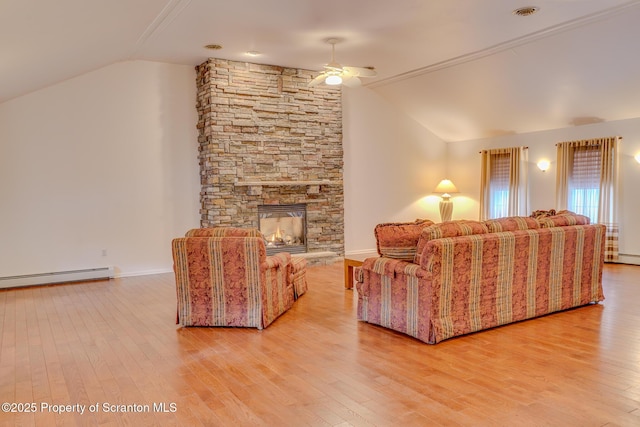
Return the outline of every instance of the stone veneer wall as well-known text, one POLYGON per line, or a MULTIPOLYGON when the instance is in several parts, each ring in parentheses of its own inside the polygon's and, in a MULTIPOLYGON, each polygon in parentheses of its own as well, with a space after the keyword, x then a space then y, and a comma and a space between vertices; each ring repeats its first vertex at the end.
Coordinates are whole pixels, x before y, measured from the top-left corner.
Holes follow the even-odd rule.
POLYGON ((306 85, 314 76, 312 71, 215 59, 210 59, 197 67, 197 94, 199 157, 201 176, 201 226, 258 226, 257 205, 307 203, 307 252, 331 251, 340 256, 344 256, 344 210, 341 89, 327 86, 310 88, 306 85))

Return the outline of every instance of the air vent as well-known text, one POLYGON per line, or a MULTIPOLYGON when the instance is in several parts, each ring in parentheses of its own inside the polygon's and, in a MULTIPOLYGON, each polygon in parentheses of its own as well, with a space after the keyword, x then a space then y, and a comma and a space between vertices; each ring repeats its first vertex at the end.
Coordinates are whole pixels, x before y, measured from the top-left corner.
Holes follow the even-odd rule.
POLYGON ((539 8, 534 6, 529 6, 525 7, 522 7, 514 10, 512 14, 519 16, 529 16, 534 14, 539 11, 539 8))

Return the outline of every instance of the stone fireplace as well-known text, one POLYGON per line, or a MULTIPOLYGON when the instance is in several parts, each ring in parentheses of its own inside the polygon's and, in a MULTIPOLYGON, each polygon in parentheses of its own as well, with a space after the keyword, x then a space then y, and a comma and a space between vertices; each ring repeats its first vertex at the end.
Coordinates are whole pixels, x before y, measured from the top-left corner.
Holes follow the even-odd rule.
POLYGON ((335 258, 344 256, 344 209, 341 93, 339 88, 325 87, 308 88, 307 84, 315 74, 311 71, 214 59, 210 59, 197 67, 199 151, 201 182, 201 226, 243 226, 261 228, 260 216, 265 206, 288 206, 305 205, 304 222, 306 233, 302 248, 295 248, 313 259, 313 254, 333 254, 335 258))

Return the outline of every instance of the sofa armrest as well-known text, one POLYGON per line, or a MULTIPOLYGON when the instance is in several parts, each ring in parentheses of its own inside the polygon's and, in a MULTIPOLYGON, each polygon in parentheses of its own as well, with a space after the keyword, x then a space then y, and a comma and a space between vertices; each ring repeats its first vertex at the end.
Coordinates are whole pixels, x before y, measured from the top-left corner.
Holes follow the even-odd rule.
POLYGON ((275 320, 278 316, 286 311, 293 305, 294 299, 294 289, 293 284, 290 279, 290 263, 291 257, 289 253, 279 253, 271 256, 267 256, 261 267, 263 269, 264 279, 262 283, 263 325, 266 327, 275 320))
POLYGON ((284 267, 290 264, 291 258, 291 254, 284 252, 283 253, 279 253, 272 255, 266 257, 266 260, 263 265, 263 268, 268 268, 266 269, 284 267))
POLYGON ((375 258, 369 258, 364 260, 362 267, 363 272, 372 272, 382 276, 395 277, 402 274, 413 277, 422 278, 426 276, 426 271, 419 265, 411 262, 384 257, 379 257, 375 258))

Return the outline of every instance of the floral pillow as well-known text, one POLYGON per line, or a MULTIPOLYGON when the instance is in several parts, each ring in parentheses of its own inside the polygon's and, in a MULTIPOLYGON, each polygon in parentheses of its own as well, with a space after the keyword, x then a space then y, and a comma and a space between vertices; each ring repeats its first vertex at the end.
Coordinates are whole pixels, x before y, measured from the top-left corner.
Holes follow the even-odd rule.
POLYGON ((425 228, 422 232, 418 241, 416 253, 414 259, 414 263, 419 263, 422 252, 428 241, 440 238, 463 236, 478 234, 485 234, 489 232, 487 226, 481 222, 472 220, 456 220, 454 221, 448 221, 443 223, 435 224, 425 228))
POLYGON ((391 258, 412 262, 415 257, 418 240, 423 229, 433 224, 433 221, 424 219, 419 219, 410 223, 387 223, 379 224, 375 227, 374 232, 376 238, 377 248, 379 255, 391 258))
POLYGON ((556 215, 556 211, 555 209, 552 209, 548 210, 537 210, 533 211, 530 217, 538 219, 545 217, 554 216, 556 215))
POLYGON ((540 228, 540 223, 535 218, 529 217, 514 216, 512 217, 507 217, 487 220, 483 223, 487 226, 489 232, 494 232, 511 231, 533 229, 540 228))

